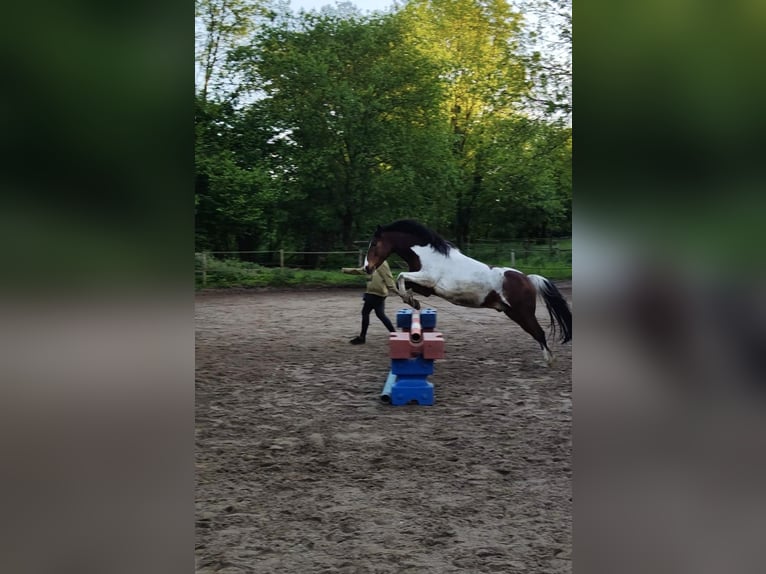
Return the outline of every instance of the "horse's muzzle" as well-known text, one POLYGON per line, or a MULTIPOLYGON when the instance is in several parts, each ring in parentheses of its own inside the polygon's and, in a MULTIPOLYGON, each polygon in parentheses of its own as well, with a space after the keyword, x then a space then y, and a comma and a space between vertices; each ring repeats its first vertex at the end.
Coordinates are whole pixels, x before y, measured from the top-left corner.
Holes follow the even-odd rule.
POLYGON ((364 267, 364 272, 367 274, 371 274, 375 271, 374 267, 367 265, 365 266, 364 267))

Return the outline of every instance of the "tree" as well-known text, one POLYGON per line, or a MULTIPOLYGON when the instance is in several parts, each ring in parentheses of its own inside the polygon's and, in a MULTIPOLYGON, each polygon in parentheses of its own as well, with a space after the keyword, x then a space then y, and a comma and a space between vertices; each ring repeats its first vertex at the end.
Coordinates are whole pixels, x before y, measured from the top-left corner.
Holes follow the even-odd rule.
MULTIPOLYGON (((240 36, 234 21, 208 20, 208 29, 218 33, 218 42, 200 44, 201 68, 208 71, 197 93, 196 198, 199 247, 225 249, 275 249, 282 247, 303 251, 321 251, 356 247, 354 241, 371 233, 375 226, 403 217, 417 218, 461 244, 473 238, 541 235, 567 232, 571 218, 571 129, 561 106, 548 114, 537 100, 548 96, 520 16, 503 0, 413 0, 389 14, 363 15, 350 5, 297 15, 288 12, 253 17, 244 24, 249 37, 240 36), (220 89, 223 70, 232 83, 226 91, 220 89)), ((210 0, 206 5, 212 18, 214 10, 224 0, 210 0)), ((522 0, 545 6, 559 5, 555 0, 522 0)), ((229 11, 247 0, 225 3, 229 11)))
POLYGON ((340 17, 330 13, 303 13, 297 26, 265 26, 251 46, 239 49, 235 57, 252 89, 260 89, 264 98, 259 102, 266 114, 274 142, 280 142, 276 169, 283 192, 282 206, 288 213, 294 240, 303 239, 307 251, 322 250, 340 243, 351 248, 354 238, 370 230, 371 222, 382 223, 392 214, 422 210, 423 216, 446 219, 451 205, 449 136, 440 107, 443 97, 434 64, 409 50, 400 21, 390 16, 340 17), (415 190, 426 180, 434 193, 429 201, 415 190))
POLYGON ((409 40, 423 56, 435 59, 440 65, 440 77, 445 86, 447 94, 444 103, 453 136, 453 153, 462 173, 462 183, 458 188, 455 207, 453 235, 460 245, 469 239, 471 222, 479 197, 482 193, 486 164, 484 147, 493 140, 488 128, 490 118, 508 117, 518 112, 519 105, 529 88, 523 63, 516 53, 520 26, 520 16, 513 12, 505 0, 412 0, 404 8, 402 12, 410 30, 409 40))
POLYGON ((205 102, 198 96, 197 101, 195 151, 195 197, 196 241, 198 249, 225 250, 252 250, 269 235, 268 218, 275 205, 275 186, 264 154, 265 144, 262 131, 253 130, 245 114, 226 103, 205 102))
POLYGON ((501 120, 494 132, 497 136, 492 147, 488 147, 484 159, 488 167, 484 181, 484 193, 479 197, 477 209, 482 215, 476 223, 476 231, 483 237, 543 237, 553 234, 571 233, 571 206, 572 188, 571 173, 572 141, 571 128, 533 118, 515 117, 501 120))
POLYGON ((199 67, 198 74, 202 76, 198 89, 203 102, 207 101, 211 83, 216 73, 220 70, 227 53, 239 44, 255 28, 255 16, 269 14, 266 0, 195 0, 195 24, 196 60, 199 67))
POLYGON ((571 125, 572 102, 571 86, 572 82, 572 0, 513 0, 525 16, 525 24, 520 43, 532 88, 527 97, 528 107, 539 116, 559 119, 571 125))

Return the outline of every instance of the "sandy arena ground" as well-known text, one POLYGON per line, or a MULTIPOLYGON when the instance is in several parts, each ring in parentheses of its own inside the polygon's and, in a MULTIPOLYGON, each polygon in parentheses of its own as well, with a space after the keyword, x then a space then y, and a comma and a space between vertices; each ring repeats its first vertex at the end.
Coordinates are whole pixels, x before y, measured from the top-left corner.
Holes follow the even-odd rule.
MULTIPOLYGON (((571 572, 571 346, 548 341, 557 359, 552 368, 545 366, 537 343, 504 315, 491 310, 456 307, 437 297, 419 299, 438 311, 438 327, 446 341, 446 359, 437 361, 434 374, 435 406, 390 406, 378 398, 389 370, 386 330, 373 314, 366 346, 351 346, 347 341, 358 333, 362 290, 213 292, 196 295, 196 572, 201 573, 346 573, 350 574, 549 573, 571 572)), ((389 296, 386 312, 393 321, 402 300, 389 296)), ((548 311, 538 302, 538 319, 548 332, 548 311)), ((572 296, 568 283, 559 285, 568 301, 572 296)))

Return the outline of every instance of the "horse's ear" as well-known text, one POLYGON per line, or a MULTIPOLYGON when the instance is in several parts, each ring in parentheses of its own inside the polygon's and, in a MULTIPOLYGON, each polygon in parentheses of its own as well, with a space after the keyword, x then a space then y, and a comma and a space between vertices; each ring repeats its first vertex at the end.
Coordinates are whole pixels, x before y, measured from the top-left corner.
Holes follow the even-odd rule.
POLYGON ((374 234, 375 236, 379 236, 382 231, 382 227, 379 225, 378 224, 374 234))

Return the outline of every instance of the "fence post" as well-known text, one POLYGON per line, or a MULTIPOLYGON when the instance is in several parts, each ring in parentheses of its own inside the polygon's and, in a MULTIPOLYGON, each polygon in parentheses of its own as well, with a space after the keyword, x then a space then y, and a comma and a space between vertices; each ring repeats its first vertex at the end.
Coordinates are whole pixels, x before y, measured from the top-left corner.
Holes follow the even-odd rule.
POLYGON ((358 254, 358 267, 361 267, 363 263, 363 250, 359 249, 358 254))
POLYGON ((280 255, 280 268, 284 268, 284 249, 280 249, 279 251, 280 255))
POLYGON ((513 250, 511 250, 511 266, 514 267, 515 267, 515 251, 513 250))
POLYGON ((203 287, 205 287, 207 283, 207 255, 204 251, 201 255, 202 255, 202 281, 203 287))

